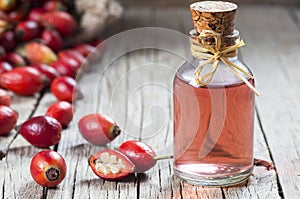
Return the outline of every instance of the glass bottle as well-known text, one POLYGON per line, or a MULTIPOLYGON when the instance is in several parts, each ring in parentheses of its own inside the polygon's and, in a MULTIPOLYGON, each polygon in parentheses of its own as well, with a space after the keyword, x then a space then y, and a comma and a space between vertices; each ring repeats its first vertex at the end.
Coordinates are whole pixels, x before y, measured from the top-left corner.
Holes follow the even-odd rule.
MULTIPOLYGON (((204 86, 199 86, 195 79, 194 73, 197 67, 206 60, 193 57, 190 61, 185 62, 178 70, 175 76, 173 85, 174 101, 174 171, 177 176, 193 184, 208 186, 227 186, 237 184, 246 180, 251 175, 253 168, 253 142, 254 120, 254 92, 222 62, 220 61, 216 70, 209 84, 204 86)), ((239 37, 239 32, 235 30, 228 35, 223 36, 221 40, 230 42, 222 42, 228 47, 234 44, 239 37)), ((227 59, 252 75, 252 73, 248 67, 238 59, 238 55, 227 59)), ((204 74, 210 71, 213 66, 213 62, 205 66, 202 72, 204 74)), ((254 79, 250 78, 239 70, 238 73, 254 85, 254 79)), ((193 30, 191 33, 191 44, 197 35, 197 31, 193 30)))

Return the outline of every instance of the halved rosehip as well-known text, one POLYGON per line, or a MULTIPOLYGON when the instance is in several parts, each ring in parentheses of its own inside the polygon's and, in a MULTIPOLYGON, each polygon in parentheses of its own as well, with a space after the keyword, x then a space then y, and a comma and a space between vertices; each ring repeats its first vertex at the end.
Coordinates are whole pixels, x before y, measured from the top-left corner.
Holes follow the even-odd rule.
POLYGON ((62 126, 61 125, 56 119, 48 116, 38 116, 31 118, 20 125, 19 130, 20 133, 28 142, 37 147, 44 148, 46 148, 56 144, 60 141, 61 137, 62 126))
POLYGON ((155 165, 157 160, 155 159, 156 155, 155 151, 148 145, 140 141, 134 140, 130 140, 123 143, 119 146, 119 151, 128 157, 135 165, 135 172, 139 173, 143 173, 151 168, 155 165))
POLYGON ((95 174, 100 177, 106 180, 117 180, 125 177, 133 173, 135 167, 133 163, 124 155, 120 152, 109 149, 105 149, 105 150, 100 151, 96 154, 91 156, 88 161, 90 166, 95 174))
POLYGON ((32 177, 35 181, 35 182, 44 187, 54 187, 61 183, 65 177, 67 168, 66 167, 66 163, 63 157, 58 153, 54 151, 50 150, 43 150, 34 155, 34 156, 31 161, 30 166, 30 172, 32 177))
POLYGON ((92 114, 89 114, 84 116, 79 120, 78 125, 79 130, 84 139, 93 144, 101 146, 105 145, 115 139, 121 132, 120 128, 119 127, 110 117, 96 113, 92 114))
POLYGON ((68 124, 72 121, 73 117, 73 106, 69 102, 63 101, 58 101, 51 105, 47 110, 45 115, 52 117, 58 120, 61 124, 64 127, 68 126, 68 124))
POLYGON ((18 118, 18 114, 14 110, 9 107, 4 105, 0 105, 0 135, 5 135, 9 133, 15 126, 18 118))

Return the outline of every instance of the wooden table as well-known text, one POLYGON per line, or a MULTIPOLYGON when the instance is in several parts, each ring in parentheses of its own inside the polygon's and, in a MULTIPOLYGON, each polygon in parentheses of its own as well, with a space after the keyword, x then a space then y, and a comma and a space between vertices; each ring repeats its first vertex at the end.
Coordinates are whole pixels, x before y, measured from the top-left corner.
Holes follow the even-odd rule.
MULTIPOLYGON (((7 136, 0 137, 1 149, 7 156, 0 161, 0 198, 81 198, 184 198, 280 198, 300 198, 300 140, 299 136, 300 126, 300 94, 299 90, 300 64, 300 9, 272 6, 247 5, 239 8, 237 20, 237 28, 248 45, 240 50, 242 58, 252 69, 256 75, 257 88, 261 94, 256 100, 255 141, 255 157, 272 162, 277 169, 268 171, 265 167, 256 166, 253 174, 244 185, 224 188, 209 188, 187 184, 173 175, 172 160, 160 160, 154 168, 144 174, 132 176, 124 182, 105 181, 95 176, 87 164, 87 157, 104 148, 89 144, 79 134, 76 123, 83 114, 96 111, 112 116, 125 131, 107 147, 115 148, 125 140, 139 139, 151 145, 159 155, 172 153, 173 128, 172 97, 172 80, 177 69, 188 55, 188 43, 182 42, 182 33, 187 34, 192 27, 188 9, 176 8, 168 10, 139 8, 128 8, 120 22, 107 32, 108 46, 101 59, 86 72, 78 81, 85 98, 75 103, 76 109, 73 123, 63 131, 61 141, 54 149, 64 156, 67 163, 68 171, 65 179, 56 189, 43 189, 32 180, 29 170, 30 161, 34 154, 41 150, 32 146, 14 131, 7 136), (146 26, 169 28, 173 30, 158 29, 131 29, 146 26), (123 30, 130 30, 119 35, 110 36, 123 30), (162 37, 154 36, 160 30, 162 37), (169 40, 164 33, 172 35, 169 40)), ((32 97, 13 96, 13 108, 19 112, 19 124, 32 116, 44 114, 48 106, 57 100, 48 91, 32 97)))

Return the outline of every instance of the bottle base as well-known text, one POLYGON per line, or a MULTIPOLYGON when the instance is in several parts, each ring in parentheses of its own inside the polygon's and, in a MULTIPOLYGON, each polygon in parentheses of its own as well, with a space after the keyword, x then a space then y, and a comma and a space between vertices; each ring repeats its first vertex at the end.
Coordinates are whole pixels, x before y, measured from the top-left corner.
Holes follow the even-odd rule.
MULTIPOLYGON (((198 173, 192 172, 186 172, 186 170, 174 167, 174 171, 175 175, 190 184, 202 186, 207 186, 220 187, 231 186, 239 184, 246 181, 251 175, 253 170, 253 166, 245 170, 246 169, 238 169, 231 173, 227 172, 233 167, 223 166, 220 170, 220 166, 218 166, 218 171, 224 171, 223 173, 221 172, 215 173, 217 172, 207 172, 207 167, 205 168, 207 173, 203 172, 196 172, 198 173)), ((216 171, 215 168, 210 166, 212 170, 216 171)), ((198 171, 202 169, 198 167, 198 171)))

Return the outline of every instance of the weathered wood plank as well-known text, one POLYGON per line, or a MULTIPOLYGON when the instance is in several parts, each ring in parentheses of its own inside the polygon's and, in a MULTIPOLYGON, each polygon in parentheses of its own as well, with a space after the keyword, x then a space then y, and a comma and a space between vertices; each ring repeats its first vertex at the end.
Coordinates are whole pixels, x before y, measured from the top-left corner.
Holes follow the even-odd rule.
MULTIPOLYGON (((5 158, 0 161, 0 182, 1 186, 0 191, 0 195, 4 198, 31 198, 40 197, 42 194, 39 187, 35 186, 30 175, 28 162, 30 161, 31 156, 37 150, 30 147, 29 143, 20 135, 14 130, 7 136, 0 136, 0 141, 1 145, 0 149, 5 153, 7 153, 5 158)), ((18 112, 18 120, 17 125, 27 120, 34 111, 35 107, 38 102, 39 94, 31 97, 25 97, 14 95, 12 95, 12 103, 11 107, 18 112)))
POLYGON ((242 33, 242 37, 247 41, 247 47, 241 49, 245 61, 253 68, 257 79, 257 85, 262 95, 257 99, 257 105, 259 114, 259 118, 271 153, 276 166, 279 182, 285 198, 300 198, 299 183, 299 165, 296 165, 300 158, 299 151, 298 126, 300 106, 299 86, 298 81, 300 60, 299 56, 300 48, 299 43, 300 37, 299 30, 296 25, 292 20, 286 9, 281 7, 265 6, 248 6, 240 8, 238 20, 239 20, 239 28, 242 33))

